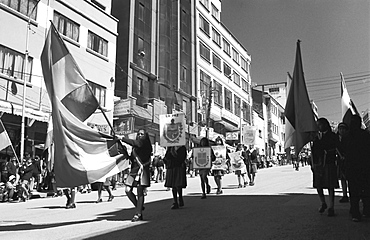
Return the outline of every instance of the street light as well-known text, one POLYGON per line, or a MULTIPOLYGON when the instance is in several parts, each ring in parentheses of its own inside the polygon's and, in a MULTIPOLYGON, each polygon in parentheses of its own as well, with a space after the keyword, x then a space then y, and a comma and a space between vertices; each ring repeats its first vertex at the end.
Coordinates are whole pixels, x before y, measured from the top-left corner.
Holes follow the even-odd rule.
POLYGON ((26 79, 26 72, 28 65, 29 50, 28 52, 29 44, 29 33, 31 22, 31 16, 33 12, 36 8, 40 0, 38 0, 32 9, 28 14, 27 28, 26 37, 26 46, 24 62, 22 71, 23 81, 23 93, 22 108, 21 129, 21 140, 20 157, 20 161, 23 161, 24 151, 24 147, 25 123, 25 118, 26 98, 26 86, 27 88, 26 79))

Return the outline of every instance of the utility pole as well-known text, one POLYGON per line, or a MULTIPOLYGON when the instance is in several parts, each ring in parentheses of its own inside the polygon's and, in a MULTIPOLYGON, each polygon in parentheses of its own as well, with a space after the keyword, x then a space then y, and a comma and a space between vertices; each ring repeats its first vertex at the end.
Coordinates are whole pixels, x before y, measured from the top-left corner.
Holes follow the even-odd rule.
POLYGON ((212 81, 210 81, 209 90, 209 96, 207 109, 206 114, 206 122, 207 120, 206 129, 207 127, 206 132, 206 136, 209 140, 209 136, 210 120, 210 115, 212 103, 212 81))

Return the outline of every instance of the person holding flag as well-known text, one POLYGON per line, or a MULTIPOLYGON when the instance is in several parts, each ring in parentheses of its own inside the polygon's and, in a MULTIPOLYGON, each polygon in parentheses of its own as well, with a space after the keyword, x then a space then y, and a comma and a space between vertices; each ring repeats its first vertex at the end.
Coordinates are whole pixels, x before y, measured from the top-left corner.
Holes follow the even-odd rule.
POLYGON ((136 210, 134 217, 132 218, 132 222, 143 220, 143 216, 142 212, 144 208, 144 190, 148 187, 150 187, 150 168, 149 170, 151 159, 152 147, 149 135, 145 129, 140 129, 137 133, 136 140, 134 140, 123 137, 120 140, 132 146, 132 150, 130 159, 131 161, 131 167, 130 172, 125 182, 126 187, 125 191, 129 199, 133 204, 135 206, 136 210), (133 187, 137 188, 137 197, 133 192, 133 187))

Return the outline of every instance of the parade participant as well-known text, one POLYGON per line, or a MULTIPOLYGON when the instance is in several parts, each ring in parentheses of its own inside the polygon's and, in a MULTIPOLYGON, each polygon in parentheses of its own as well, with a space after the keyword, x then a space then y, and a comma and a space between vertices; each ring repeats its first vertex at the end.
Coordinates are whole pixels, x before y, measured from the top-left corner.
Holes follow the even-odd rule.
MULTIPOLYGON (((238 188, 246 187, 247 186, 247 182, 245 178, 245 175, 247 172, 245 164, 244 164, 242 168, 240 169, 235 170, 235 175, 237 176, 238 184, 238 188)), ((243 145, 239 143, 237 146, 235 151, 238 152, 240 152, 240 157, 243 161, 244 163, 244 159, 242 155, 243 147, 243 145)))
POLYGON ((362 121, 360 116, 355 115, 351 117, 350 130, 345 143, 346 160, 345 165, 345 174, 348 181, 350 200, 350 213, 352 216, 352 220, 356 222, 361 221, 363 216, 361 215, 359 203, 361 198, 363 205, 363 215, 370 218, 370 146, 370 134, 361 128, 362 121))
MULTIPOLYGON (((217 189, 216 194, 221 194, 223 193, 222 188, 222 176, 224 175, 224 171, 220 169, 216 169, 218 170, 212 170, 212 174, 214 177, 215 182, 217 186, 217 189)), ((216 145, 224 145, 221 137, 217 137, 215 143, 216 141, 216 145)), ((222 156, 225 158, 226 158, 226 156, 222 156)), ((226 155, 226 152, 225 153, 226 155)))
POLYGON ((328 189, 329 195, 329 203, 328 216, 334 216, 334 189, 339 187, 337 175, 336 158, 336 150, 339 145, 339 139, 337 135, 333 132, 327 119, 325 118, 321 118, 317 120, 317 124, 319 132, 317 137, 314 139, 312 147, 313 160, 313 164, 312 168, 313 172, 313 187, 317 189, 317 192, 321 202, 321 206, 318 212, 323 213, 326 209, 328 207, 326 203, 323 189, 328 189))
POLYGON ((164 159, 163 159, 166 165, 166 178, 164 186, 168 188, 172 188, 173 202, 171 209, 177 209, 180 207, 184 206, 183 193, 183 189, 187 187, 186 170, 186 160, 187 152, 185 146, 175 146, 171 147, 168 147, 165 155, 164 159))
MULTIPOLYGON (((210 169, 208 168, 204 169, 199 169, 199 174, 201 181, 202 196, 201 199, 205 199, 206 197, 206 192, 208 195, 211 191, 211 187, 209 184, 208 176, 210 172, 210 169)), ((209 139, 205 137, 203 137, 200 141, 200 147, 210 147, 209 139)), ((215 159, 215 156, 211 148, 211 161, 212 163, 215 159)))
POLYGON ((132 222, 143 220, 143 216, 142 211, 144 207, 144 189, 150 186, 150 171, 149 167, 151 159, 152 147, 149 135, 144 129, 139 129, 135 140, 129 139, 122 137, 121 141, 133 146, 130 159, 131 161, 131 167, 130 172, 125 182, 126 188, 125 190, 128 198, 133 203, 136 208, 135 216, 132 218, 132 222), (133 192, 133 187, 137 188, 137 197, 133 192))
POLYGON ((114 197, 110 188, 111 183, 110 181, 110 177, 108 178, 106 178, 104 182, 96 182, 98 187, 98 198, 96 202, 97 203, 103 202, 101 197, 103 188, 107 191, 109 195, 108 202, 111 202, 114 198, 114 197))
POLYGON ((64 193, 67 199, 66 208, 67 209, 77 208, 76 207, 75 203, 75 199, 77 188, 78 187, 74 187, 70 188, 67 188, 63 189, 63 193, 64 193))
POLYGON ((338 126, 338 135, 340 143, 340 147, 338 149, 338 178, 340 179, 341 183, 342 191, 343 195, 341 199, 339 201, 340 203, 344 203, 349 202, 349 198, 348 196, 347 189, 348 185, 347 184, 347 180, 345 176, 345 160, 344 143, 346 137, 347 137, 349 130, 349 128, 347 124, 343 122, 340 122, 338 126))

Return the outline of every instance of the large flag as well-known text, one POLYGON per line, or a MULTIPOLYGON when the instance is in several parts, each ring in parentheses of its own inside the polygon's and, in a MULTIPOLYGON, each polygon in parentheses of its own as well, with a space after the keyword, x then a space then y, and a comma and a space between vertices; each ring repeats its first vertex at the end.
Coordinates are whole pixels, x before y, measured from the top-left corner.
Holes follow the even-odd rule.
POLYGON ((360 115, 354 103, 350 97, 345 83, 344 78, 342 73, 340 73, 341 81, 341 103, 342 113, 343 119, 342 117, 342 122, 344 122, 350 126, 351 116, 354 115, 360 115))
POLYGON ((99 106, 97 101, 76 63, 53 24, 52 23, 41 55, 41 60, 45 84, 48 92, 52 107, 53 134, 54 152, 54 171, 56 178, 56 183, 58 187, 73 187, 95 182, 96 181, 113 175, 129 167, 128 160, 123 158, 123 154, 118 154, 113 157, 110 156, 109 151, 112 146, 117 146, 115 141, 110 141, 102 134, 83 123, 99 106))
MULTIPOLYGON (((296 56, 294 69, 293 76, 286 104, 285 111, 285 115, 288 122, 294 130, 291 146, 294 146, 295 154, 298 155, 305 144, 312 140, 315 136, 317 131, 317 127, 314 115, 309 98, 304 77, 300 46, 300 39, 297 42, 296 56)), ((291 147, 286 145, 285 147, 291 147)))
POLYGON ((7 147, 12 145, 11 141, 3 124, 1 120, 0 121, 0 150, 1 150, 7 147))
MULTIPOLYGON (((285 139, 284 148, 285 150, 290 149, 290 147, 294 145, 295 130, 288 120, 286 116, 285 118, 286 119, 285 124, 285 139)), ((287 74, 287 83, 286 87, 288 95, 290 90, 290 87, 292 82, 292 78, 289 72, 287 74)), ((288 150, 287 152, 289 152, 288 150)))

